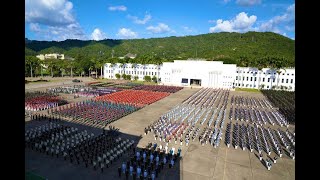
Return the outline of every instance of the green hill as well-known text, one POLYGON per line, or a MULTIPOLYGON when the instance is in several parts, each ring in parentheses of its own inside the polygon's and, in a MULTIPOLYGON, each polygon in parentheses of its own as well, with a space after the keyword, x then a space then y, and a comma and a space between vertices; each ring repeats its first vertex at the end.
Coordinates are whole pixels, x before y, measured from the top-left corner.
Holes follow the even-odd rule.
POLYGON ((193 36, 157 38, 124 40, 114 40, 110 39, 99 41, 66 40, 61 42, 53 41, 29 41, 25 44, 26 50, 26 55, 34 55, 34 51, 38 54, 43 53, 63 53, 68 56, 77 58, 79 56, 89 59, 96 58, 103 56, 106 60, 111 57, 113 49, 115 57, 123 56, 128 53, 137 54, 137 58, 129 61, 136 63, 154 63, 156 58, 158 62, 171 61, 176 59, 201 58, 212 60, 222 60, 226 63, 235 63, 241 66, 255 66, 258 64, 268 65, 273 63, 271 59, 277 59, 284 62, 285 66, 294 66, 295 56, 295 41, 278 34, 270 32, 258 32, 236 33, 230 33, 223 32, 219 33, 212 33, 193 36), (100 51, 104 53, 102 56, 100 51))

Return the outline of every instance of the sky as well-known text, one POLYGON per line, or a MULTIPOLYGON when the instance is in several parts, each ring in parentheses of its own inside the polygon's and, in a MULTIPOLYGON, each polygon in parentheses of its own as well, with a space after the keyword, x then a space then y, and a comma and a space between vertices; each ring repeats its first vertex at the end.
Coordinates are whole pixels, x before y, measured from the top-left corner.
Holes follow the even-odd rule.
POLYGON ((25 0, 25 37, 31 40, 62 41, 68 39, 93 40, 114 39, 132 39, 194 35, 221 32, 237 32, 244 33, 249 31, 270 32, 274 32, 295 40, 295 1, 291 0, 89 0, 25 0))

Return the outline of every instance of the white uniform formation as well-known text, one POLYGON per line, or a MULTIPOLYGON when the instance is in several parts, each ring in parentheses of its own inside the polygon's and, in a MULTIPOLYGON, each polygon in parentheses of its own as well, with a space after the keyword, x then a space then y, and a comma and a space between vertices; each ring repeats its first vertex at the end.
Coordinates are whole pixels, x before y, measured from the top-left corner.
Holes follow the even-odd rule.
POLYGON ((250 152, 258 151, 263 160, 263 152, 270 156, 274 152, 275 156, 270 163, 267 157, 264 161, 266 166, 270 171, 273 162, 275 164, 278 157, 282 157, 283 153, 282 149, 284 148, 290 153, 290 157, 294 160, 294 135, 289 130, 283 131, 280 128, 289 127, 289 123, 281 113, 265 98, 234 96, 231 97, 231 106, 229 112, 229 121, 226 125, 226 130, 224 130, 226 120, 229 92, 230 91, 221 89, 204 88, 189 97, 182 103, 160 117, 158 121, 145 128, 146 134, 149 132, 154 132, 154 138, 167 143, 175 142, 175 144, 180 141, 181 147, 184 143, 187 146, 198 137, 202 146, 208 143, 215 148, 219 147, 224 136, 227 147, 233 145, 235 149, 250 150, 250 152))
MULTIPOLYGON (((235 149, 241 147, 244 151, 247 146, 251 153, 255 148, 259 154, 261 160, 263 160, 263 152, 270 156, 274 151, 275 156, 273 160, 275 164, 276 162, 277 156, 282 157, 283 153, 282 149, 285 149, 288 153, 289 151, 291 159, 295 159, 295 143, 294 134, 287 129, 284 131, 280 129, 273 129, 260 126, 256 124, 252 125, 247 124, 246 126, 243 124, 239 125, 238 121, 233 126, 232 139, 233 139, 232 143, 235 149)), ((230 143, 231 123, 228 123, 226 133, 226 141, 227 147, 230 147, 230 143)), ((271 161, 267 161, 268 158, 266 156, 265 163, 269 171, 272 165, 271 161)))
POLYGON ((229 94, 228 90, 206 88, 200 90, 196 93, 191 96, 181 104, 177 106, 162 116, 160 118, 158 121, 151 125, 150 131, 154 131, 155 140, 159 137, 160 141, 168 142, 170 143, 173 138, 175 143, 180 141, 180 145, 182 145, 184 141, 187 147, 191 140, 194 141, 199 135, 199 140, 202 145, 209 143, 214 147, 218 147, 222 138, 224 124, 226 117, 226 107, 229 94), (200 134, 201 128, 201 127, 205 126, 204 130, 200 134))

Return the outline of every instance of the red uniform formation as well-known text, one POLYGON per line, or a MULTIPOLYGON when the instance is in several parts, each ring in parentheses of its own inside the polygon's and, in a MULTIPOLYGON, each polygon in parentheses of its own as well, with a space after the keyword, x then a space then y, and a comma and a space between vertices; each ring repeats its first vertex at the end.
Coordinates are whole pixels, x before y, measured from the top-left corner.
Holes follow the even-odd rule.
POLYGON ((47 109, 61 105, 67 104, 67 101, 64 100, 60 98, 55 95, 49 93, 41 92, 35 92, 33 93, 26 93, 25 102, 25 110, 30 111, 39 111, 47 109))
POLYGON ((159 92, 163 92, 174 93, 184 88, 182 87, 172 86, 168 86, 160 85, 162 86, 156 85, 144 85, 140 86, 136 86, 135 88, 132 89, 137 90, 143 90, 150 91, 159 92))
POLYGON ((95 98, 95 100, 102 101, 107 101, 117 103, 121 103, 139 106, 140 107, 151 104, 171 94, 164 92, 163 92, 141 91, 143 90, 125 90, 120 92, 119 92, 101 96, 95 98))

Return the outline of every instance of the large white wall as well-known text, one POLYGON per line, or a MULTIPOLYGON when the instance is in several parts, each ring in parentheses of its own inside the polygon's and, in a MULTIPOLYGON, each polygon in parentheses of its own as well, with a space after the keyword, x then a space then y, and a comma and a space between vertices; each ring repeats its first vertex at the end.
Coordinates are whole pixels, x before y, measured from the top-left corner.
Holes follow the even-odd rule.
POLYGON ((161 82, 165 85, 189 86, 191 79, 197 79, 201 80, 201 86, 204 87, 227 88, 232 88, 233 84, 233 80, 235 77, 236 65, 229 64, 227 65, 220 61, 213 61, 191 60, 176 60, 173 62, 164 62, 162 67, 160 76, 161 82), (188 83, 182 83, 182 79, 188 79, 188 83))

